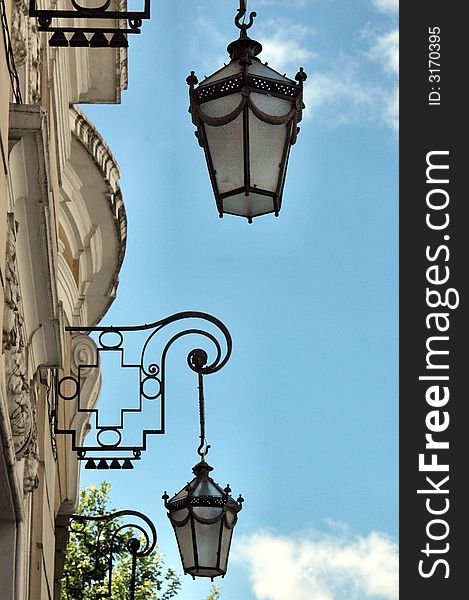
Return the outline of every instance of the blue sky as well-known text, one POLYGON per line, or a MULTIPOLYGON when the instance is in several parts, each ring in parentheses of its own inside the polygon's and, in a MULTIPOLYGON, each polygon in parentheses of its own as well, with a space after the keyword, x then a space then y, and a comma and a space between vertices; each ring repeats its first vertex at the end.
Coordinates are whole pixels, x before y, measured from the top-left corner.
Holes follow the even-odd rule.
MULTIPOLYGON (((142 35, 131 38, 129 52, 129 86, 119 106, 83 106, 107 141, 121 168, 121 182, 128 219, 128 245, 116 301, 105 318, 107 324, 137 324, 153 321, 185 309, 213 313, 229 327, 234 341, 233 356, 223 371, 205 378, 207 430, 214 479, 246 497, 236 530, 228 574, 221 583, 223 600, 356 600, 397 598, 398 473, 397 272, 397 0, 387 0, 258 0, 247 3, 258 15, 250 34, 265 46, 260 58, 292 78, 301 64, 309 76, 304 88, 306 108, 297 144, 292 149, 280 218, 265 215, 251 225, 237 217, 218 218, 202 151, 197 144, 189 114, 186 76, 194 69, 201 80, 227 62, 226 45, 238 36, 233 21, 238 2, 162 0, 154 3, 152 21, 144 23, 142 35)), ((185 364, 186 348, 175 348, 167 362, 167 435, 152 437, 148 451, 134 471, 82 472, 82 485, 111 480, 113 506, 141 510, 154 520, 167 564, 179 566, 176 544, 160 498, 164 490, 174 494, 191 476, 198 436, 197 381, 185 364)), ((208 592, 209 582, 184 578, 181 600, 196 600, 208 592)), ((116 397, 116 388, 106 383, 101 405, 116 397)))

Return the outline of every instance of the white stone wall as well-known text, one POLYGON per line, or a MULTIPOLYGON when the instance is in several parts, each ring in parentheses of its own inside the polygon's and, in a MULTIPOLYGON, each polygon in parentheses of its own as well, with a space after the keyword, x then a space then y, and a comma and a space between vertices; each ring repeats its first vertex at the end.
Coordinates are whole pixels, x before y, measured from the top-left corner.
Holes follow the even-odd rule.
MULTIPOLYGON (((66 437, 53 434, 54 373, 69 374, 83 352, 93 351, 89 341, 80 336, 73 340, 65 332, 65 324, 90 325, 97 323, 114 300, 126 242, 126 217, 119 185, 119 169, 108 147, 87 117, 72 105, 76 102, 119 102, 121 92, 126 86, 126 49, 99 50, 90 61, 92 49, 48 48, 46 36, 38 34, 36 24, 28 15, 28 0, 4 0, 16 69, 19 76, 22 104, 15 103, 4 45, 0 40, 0 319, 2 323, 0 365, 0 600, 56 600, 65 536, 66 516, 76 509, 79 485, 79 464, 66 437)), ((98 401, 101 375, 96 370, 85 382, 82 399, 92 406, 98 401)), ((70 411, 65 418, 82 432, 87 424, 70 411)))

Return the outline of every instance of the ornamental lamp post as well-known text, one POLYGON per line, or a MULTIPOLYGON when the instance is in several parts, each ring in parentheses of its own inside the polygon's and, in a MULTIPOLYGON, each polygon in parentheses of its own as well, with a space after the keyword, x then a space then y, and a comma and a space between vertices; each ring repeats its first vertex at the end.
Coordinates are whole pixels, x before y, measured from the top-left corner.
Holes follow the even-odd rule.
POLYGON ((301 66, 294 81, 276 71, 258 58, 262 48, 260 43, 248 37, 247 31, 252 25, 256 13, 252 11, 246 24, 246 0, 240 0, 240 6, 234 23, 240 30, 240 37, 228 45, 227 49, 231 62, 199 83, 193 70, 186 80, 190 88, 190 111, 199 143, 204 150, 219 215, 230 214, 245 217, 250 224, 254 217, 272 213, 278 216, 280 210, 290 149, 295 142, 299 131, 298 124, 302 117, 303 101, 303 83, 308 77, 301 66))

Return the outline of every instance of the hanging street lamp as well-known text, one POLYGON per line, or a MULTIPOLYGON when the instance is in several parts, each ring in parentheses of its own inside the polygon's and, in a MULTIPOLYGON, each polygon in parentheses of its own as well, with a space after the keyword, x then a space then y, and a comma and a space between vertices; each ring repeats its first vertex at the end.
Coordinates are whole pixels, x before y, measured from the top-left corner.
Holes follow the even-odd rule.
POLYGON ((186 80, 190 88, 190 111, 199 143, 204 152, 220 218, 224 213, 246 217, 250 223, 254 217, 270 213, 279 215, 290 149, 296 141, 303 108, 303 83, 308 77, 301 66, 294 81, 279 73, 258 58, 262 48, 260 43, 248 37, 247 31, 252 25, 256 13, 252 11, 246 24, 246 0, 241 0, 234 24, 240 29, 240 37, 228 45, 227 49, 231 62, 199 83, 193 70, 186 80))
POLYGON ((230 495, 230 489, 228 485, 224 490, 208 475, 213 468, 203 460, 194 466, 193 471, 196 477, 171 499, 165 492, 163 496, 170 520, 175 532, 184 571, 194 577, 208 577, 212 579, 217 576, 225 576, 227 569, 228 556, 234 527, 237 521, 237 513, 241 510, 243 498, 239 497, 236 502, 230 495))
POLYGON ((228 484, 223 490, 208 474, 214 469, 204 460, 210 446, 205 441, 205 414, 203 390, 203 374, 208 355, 202 350, 196 350, 191 355, 191 368, 198 372, 199 378, 200 444, 197 451, 201 459, 193 468, 195 478, 170 499, 165 491, 163 498, 170 521, 174 529, 185 574, 189 574, 193 577, 207 577, 212 578, 226 575, 229 551, 234 527, 237 521, 237 514, 242 508, 243 499, 241 495, 235 501, 230 495, 231 490, 228 484))

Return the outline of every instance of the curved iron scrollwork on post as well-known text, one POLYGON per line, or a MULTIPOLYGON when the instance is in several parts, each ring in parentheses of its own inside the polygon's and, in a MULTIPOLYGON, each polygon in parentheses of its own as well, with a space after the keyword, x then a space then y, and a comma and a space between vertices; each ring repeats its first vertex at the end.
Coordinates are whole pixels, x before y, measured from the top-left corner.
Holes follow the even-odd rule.
POLYGON ((82 0, 67 0, 68 7, 64 9, 58 9, 53 1, 47 0, 51 8, 38 9, 38 0, 30 0, 29 15, 38 19, 38 30, 52 33, 49 43, 50 46, 93 47, 128 47, 127 34, 137 34, 141 32, 142 21, 150 18, 150 0, 141 0, 143 5, 142 10, 136 11, 118 10, 119 4, 116 0, 97 0, 93 2, 82 0), (109 22, 115 20, 119 25, 113 27, 109 26, 109 22), (76 24, 70 25, 69 19, 73 19, 76 24), (126 21, 127 27, 121 24, 126 21), (67 38, 66 33, 71 34, 67 38))
POLYGON ((154 323, 137 326, 67 327, 67 331, 95 344, 95 352, 86 348, 76 353, 74 370, 68 375, 57 377, 54 421, 56 434, 67 434, 71 436, 73 450, 77 452, 79 460, 84 460, 86 469, 132 469, 134 461, 140 459, 142 452, 146 450, 148 435, 165 433, 165 378, 167 353, 176 340, 189 335, 195 335, 205 340, 214 356, 210 359, 205 350, 197 348, 189 352, 187 359, 188 367, 198 375, 199 393, 199 406, 201 422, 201 446, 206 445, 203 421, 204 414, 202 380, 204 375, 215 373, 226 364, 231 354, 232 344, 230 333, 224 324, 215 317, 202 312, 190 311, 178 313, 154 323), (87 406, 85 394, 88 376, 93 369, 99 369, 101 353, 117 353, 121 369, 135 369, 138 376, 137 402, 132 406, 119 409, 119 423, 102 424, 98 408, 87 406), (145 407, 156 402, 153 417, 158 413, 159 424, 141 429, 141 441, 137 444, 129 444, 124 433, 125 420, 136 413, 142 413, 145 407), (126 334, 149 331, 143 344, 138 362, 127 360, 125 346, 126 334), (83 440, 82 425, 90 419, 92 432, 83 440), (165 339, 160 332, 169 330, 172 324, 173 328, 165 339), (91 338, 82 334, 94 334, 96 339, 92 342, 91 338), (66 403, 75 403, 67 412, 66 403))
POLYGON ((127 599, 134 600, 137 580, 137 560, 150 555, 155 548, 157 539, 156 528, 150 519, 142 513, 132 510, 122 510, 106 515, 94 516, 72 515, 69 522, 68 535, 82 536, 82 541, 86 547, 90 549, 92 568, 85 573, 77 572, 79 586, 75 589, 69 581, 65 580, 66 594, 67 598, 74 599, 82 598, 84 581, 100 582, 106 585, 107 592, 99 596, 103 598, 111 598, 113 585, 113 566, 115 557, 124 555, 128 553, 131 557, 131 575, 127 599))

